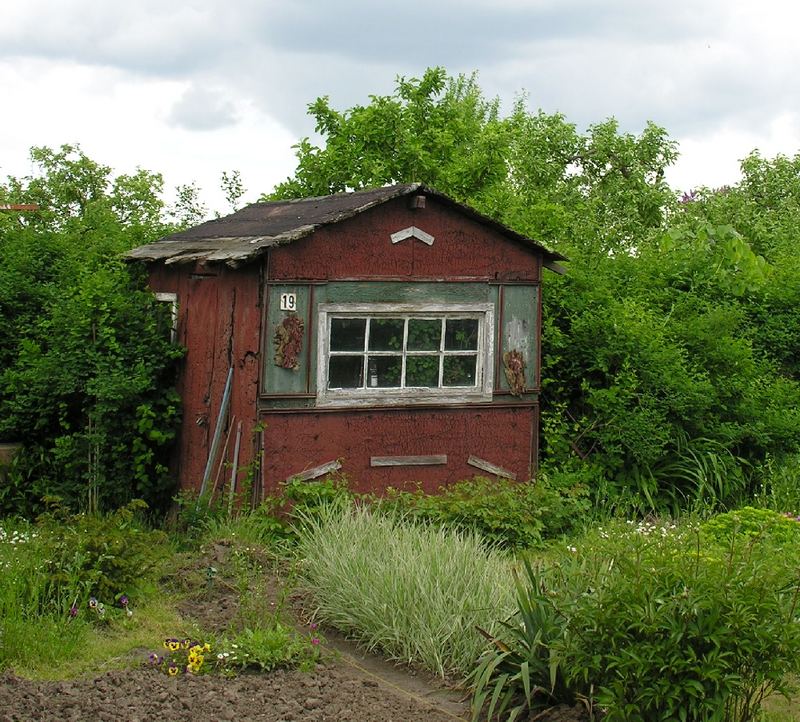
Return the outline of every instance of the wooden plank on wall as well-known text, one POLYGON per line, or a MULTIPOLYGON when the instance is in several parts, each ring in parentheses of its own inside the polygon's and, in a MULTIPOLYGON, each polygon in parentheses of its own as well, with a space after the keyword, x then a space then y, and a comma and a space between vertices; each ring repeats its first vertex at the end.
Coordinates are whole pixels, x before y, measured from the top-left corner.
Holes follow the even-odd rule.
POLYGON ((341 464, 338 460, 334 460, 318 466, 300 473, 289 476, 286 480, 286 482, 294 481, 305 481, 314 479, 337 470, 341 468, 341 464))
POLYGON ((472 455, 468 458, 467 463, 472 466, 500 477, 512 480, 516 480, 517 476, 515 473, 501 467, 478 457, 472 455))
POLYGON ((374 456, 370 458, 370 463, 371 467, 403 466, 447 465, 447 455, 428 455, 426 456, 384 456, 378 457, 374 456))

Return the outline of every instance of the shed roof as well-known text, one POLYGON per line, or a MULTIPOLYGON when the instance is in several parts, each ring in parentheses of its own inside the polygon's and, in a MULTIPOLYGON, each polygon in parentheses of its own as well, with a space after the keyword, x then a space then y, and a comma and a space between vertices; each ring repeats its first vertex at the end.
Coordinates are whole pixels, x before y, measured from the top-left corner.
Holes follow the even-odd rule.
POLYGON ((545 259, 545 266, 557 271, 563 270, 554 262, 566 258, 469 207, 419 183, 410 183, 317 197, 253 203, 234 213, 167 236, 152 243, 134 248, 124 255, 127 260, 139 260, 147 262, 184 263, 196 261, 219 262, 235 267, 255 259, 272 247, 287 244, 311 234, 320 227, 342 221, 395 198, 414 194, 433 197, 479 222, 496 230, 510 238, 542 253, 545 259))

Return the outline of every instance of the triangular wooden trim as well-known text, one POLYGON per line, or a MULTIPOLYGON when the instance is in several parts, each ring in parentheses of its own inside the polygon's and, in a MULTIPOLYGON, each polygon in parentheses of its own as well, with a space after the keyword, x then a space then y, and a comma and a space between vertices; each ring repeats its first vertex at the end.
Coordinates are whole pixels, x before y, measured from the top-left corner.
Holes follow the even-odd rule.
POLYGON ((434 236, 433 236, 414 226, 411 226, 391 234, 391 241, 395 244, 400 242, 408 238, 415 238, 430 246, 434 244, 434 236))

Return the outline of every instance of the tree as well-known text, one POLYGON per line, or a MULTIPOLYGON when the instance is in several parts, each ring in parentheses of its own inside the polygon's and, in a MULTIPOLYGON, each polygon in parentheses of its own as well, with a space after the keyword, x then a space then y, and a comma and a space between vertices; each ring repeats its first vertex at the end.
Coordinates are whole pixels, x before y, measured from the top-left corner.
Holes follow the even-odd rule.
POLYGON ((87 158, 77 146, 62 146, 58 151, 35 147, 30 154, 40 173, 33 177, 10 178, 0 186, 0 201, 38 203, 40 211, 23 217, 0 217, 0 438, 25 443, 9 483, 0 490, 0 509, 9 512, 32 512, 44 495, 58 495, 69 505, 94 508, 115 506, 133 497, 143 497, 153 506, 163 505, 169 498, 171 483, 168 471, 169 449, 181 414, 173 386, 175 363, 182 351, 170 343, 168 314, 145 289, 144 273, 119 261, 121 252, 165 234, 170 228, 165 219, 161 176, 140 170, 132 175, 112 176, 110 169, 87 158))
POLYGON ((746 470, 769 455, 795 451, 800 443, 799 390, 793 353, 799 331, 797 262, 778 285, 781 272, 770 261, 772 257, 786 259, 797 222, 800 160, 767 162, 755 156, 744 162, 745 180, 740 187, 709 194, 702 204, 680 203, 664 179, 665 169, 677 158, 677 147, 663 129, 649 122, 640 134, 621 133, 613 118, 591 126, 582 134, 561 115, 528 111, 526 97, 517 98, 509 115, 502 117, 498 100, 485 100, 474 76, 451 78, 442 68, 432 68, 419 79, 399 78, 393 95, 371 97, 370 104, 336 112, 325 97, 308 106, 324 143, 317 146, 304 137, 296 146, 298 165, 294 175, 276 188, 273 198, 316 195, 395 182, 422 181, 571 257, 568 275, 548 281, 544 296, 543 421, 545 462, 558 468, 589 467, 597 473, 598 495, 611 494, 652 508, 667 503, 722 502, 747 487, 746 470), (791 328, 782 330, 768 319, 774 313, 791 328))

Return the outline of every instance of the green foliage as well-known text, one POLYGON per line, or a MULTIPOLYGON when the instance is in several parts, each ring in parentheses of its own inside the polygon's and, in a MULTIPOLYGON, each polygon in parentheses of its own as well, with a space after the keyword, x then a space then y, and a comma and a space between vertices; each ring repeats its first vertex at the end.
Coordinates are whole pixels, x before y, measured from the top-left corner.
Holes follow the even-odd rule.
POLYGON ((575 694, 566 682, 564 669, 556 651, 564 633, 564 620, 551 595, 541 572, 526 559, 523 563, 524 579, 514 570, 517 612, 509 621, 503 622, 502 640, 486 634, 492 645, 491 650, 484 654, 468 681, 473 692, 472 707, 472 720, 500 718, 507 713, 509 720, 518 718, 527 710, 534 710, 560 703, 572 704, 575 700, 575 694))
POLYGON ((794 517, 790 517, 772 510, 755 508, 747 506, 733 511, 718 515, 704 522, 701 527, 704 537, 726 546, 731 544, 739 535, 745 539, 751 538, 759 540, 763 537, 766 542, 777 547, 785 546, 792 548, 800 544, 800 522, 794 517))
POLYGON ((303 670, 311 670, 320 657, 319 649, 320 639, 302 636, 290 625, 275 618, 263 620, 261 624, 247 627, 231 638, 229 642, 224 642, 221 647, 232 650, 228 657, 219 660, 225 673, 246 670, 268 672, 278 668, 299 668, 303 670))
POLYGON ((792 454, 777 458, 769 455, 758 467, 753 473, 758 483, 753 500, 756 505, 776 511, 800 515, 800 455, 792 454))
POLYGON ((135 512, 142 506, 133 504, 106 518, 84 515, 69 515, 56 510, 42 517, 36 524, 6 519, 0 523, 0 669, 11 667, 39 671, 49 675, 57 668, 94 653, 89 640, 93 639, 92 621, 100 618, 99 609, 89 610, 90 595, 95 594, 106 602, 105 624, 117 618, 126 619, 127 605, 120 602, 123 593, 138 606, 151 590, 155 568, 168 552, 162 534, 145 530, 135 519, 135 512))
POLYGON ((147 530, 136 517, 146 506, 142 501, 135 501, 107 515, 85 514, 69 515, 58 509, 41 516, 37 522, 43 541, 47 560, 44 566, 47 580, 45 598, 77 601, 84 605, 91 595, 101 600, 115 600, 124 594, 130 597, 148 584, 167 552, 164 532, 147 530))
POLYGON ((178 398, 173 388, 176 361, 183 353, 169 341, 170 313, 146 291, 143 269, 122 265, 119 254, 167 232, 161 177, 144 171, 112 177, 110 170, 86 157, 77 147, 63 146, 59 151, 36 147, 30 154, 40 173, 36 177, 10 178, 0 189, 0 201, 39 203, 40 211, 15 219, 0 219, 0 438, 22 442, 25 446, 0 494, 0 512, 34 515, 45 495, 58 495, 70 507, 96 510, 121 505, 133 498, 145 498, 153 508, 161 510, 169 499, 171 482, 168 470, 170 447, 180 420, 178 398))
POLYGON ((565 532, 589 510, 588 491, 584 485, 563 474, 541 475, 536 482, 519 483, 499 478, 476 477, 447 487, 442 487, 437 494, 429 495, 420 490, 413 493, 390 490, 386 498, 379 501, 380 508, 398 511, 410 518, 477 534, 489 543, 507 549, 520 549, 542 545, 543 540, 565 532))
POLYGON ((362 641, 370 649, 379 649, 399 661, 420 665, 442 676, 469 672, 483 645, 476 626, 495 634, 498 626, 495 620, 510 613, 512 598, 507 559, 498 551, 491 549, 475 534, 411 523, 371 512, 366 506, 346 510, 329 507, 301 528, 298 550, 301 580, 312 599, 316 618, 362 641))
POLYGON ((704 545, 700 534, 690 529, 682 531, 655 524, 642 524, 625 532, 610 528, 576 552, 573 574, 582 575, 585 593, 571 599, 564 655, 574 683, 595 685, 597 703, 608 710, 605 720, 635 719, 754 720, 764 697, 775 690, 786 691, 788 676, 797 672, 799 647, 796 608, 800 580, 796 572, 797 556, 776 553, 780 548, 767 539, 753 540, 738 535, 725 549, 704 545))
POLYGON ((296 519, 307 514, 313 515, 330 506, 336 507, 347 506, 353 498, 353 494, 349 491, 347 479, 341 476, 327 475, 319 479, 304 481, 292 479, 283 484, 278 499, 279 503, 296 519))
MULTIPOLYGON (((473 674, 474 717, 488 707, 513 719, 552 700, 581 700, 590 709, 602 712, 602 720, 744 722, 758 719, 762 701, 773 692, 787 693, 791 677, 799 672, 800 622, 796 614, 800 583, 797 553, 787 554, 783 536, 732 534, 726 544, 705 541, 718 529, 721 538, 739 523, 723 516, 718 526, 710 522, 702 529, 652 521, 616 523, 585 536, 564 556, 545 567, 526 566, 526 577, 517 583, 517 611, 501 635, 492 635, 492 645, 473 674)), ((759 527, 757 510, 744 511, 742 518, 749 527, 759 527)))
POLYGON ((325 139, 324 149, 313 145, 306 137, 296 145, 298 164, 295 176, 276 187, 273 197, 282 198, 322 195, 348 189, 422 180, 442 190, 456 191, 457 197, 472 196, 505 181, 507 173, 503 149, 507 144, 505 127, 498 117, 498 101, 485 101, 474 77, 449 79, 443 68, 431 68, 419 79, 398 78, 395 94, 388 96, 372 96, 370 104, 339 112, 331 108, 327 98, 320 98, 309 105, 309 114, 315 118, 317 132, 325 139))
POLYGON ((178 534, 176 542, 193 546, 209 540, 234 537, 270 547, 276 552, 287 551, 297 540, 298 529, 308 520, 316 518, 329 507, 338 508, 347 507, 356 497, 349 489, 346 477, 335 475, 327 475, 318 479, 303 481, 292 479, 283 484, 276 495, 268 497, 254 509, 245 509, 238 507, 232 510, 219 498, 198 497, 193 491, 183 491, 174 498, 178 508, 175 530, 178 534))

